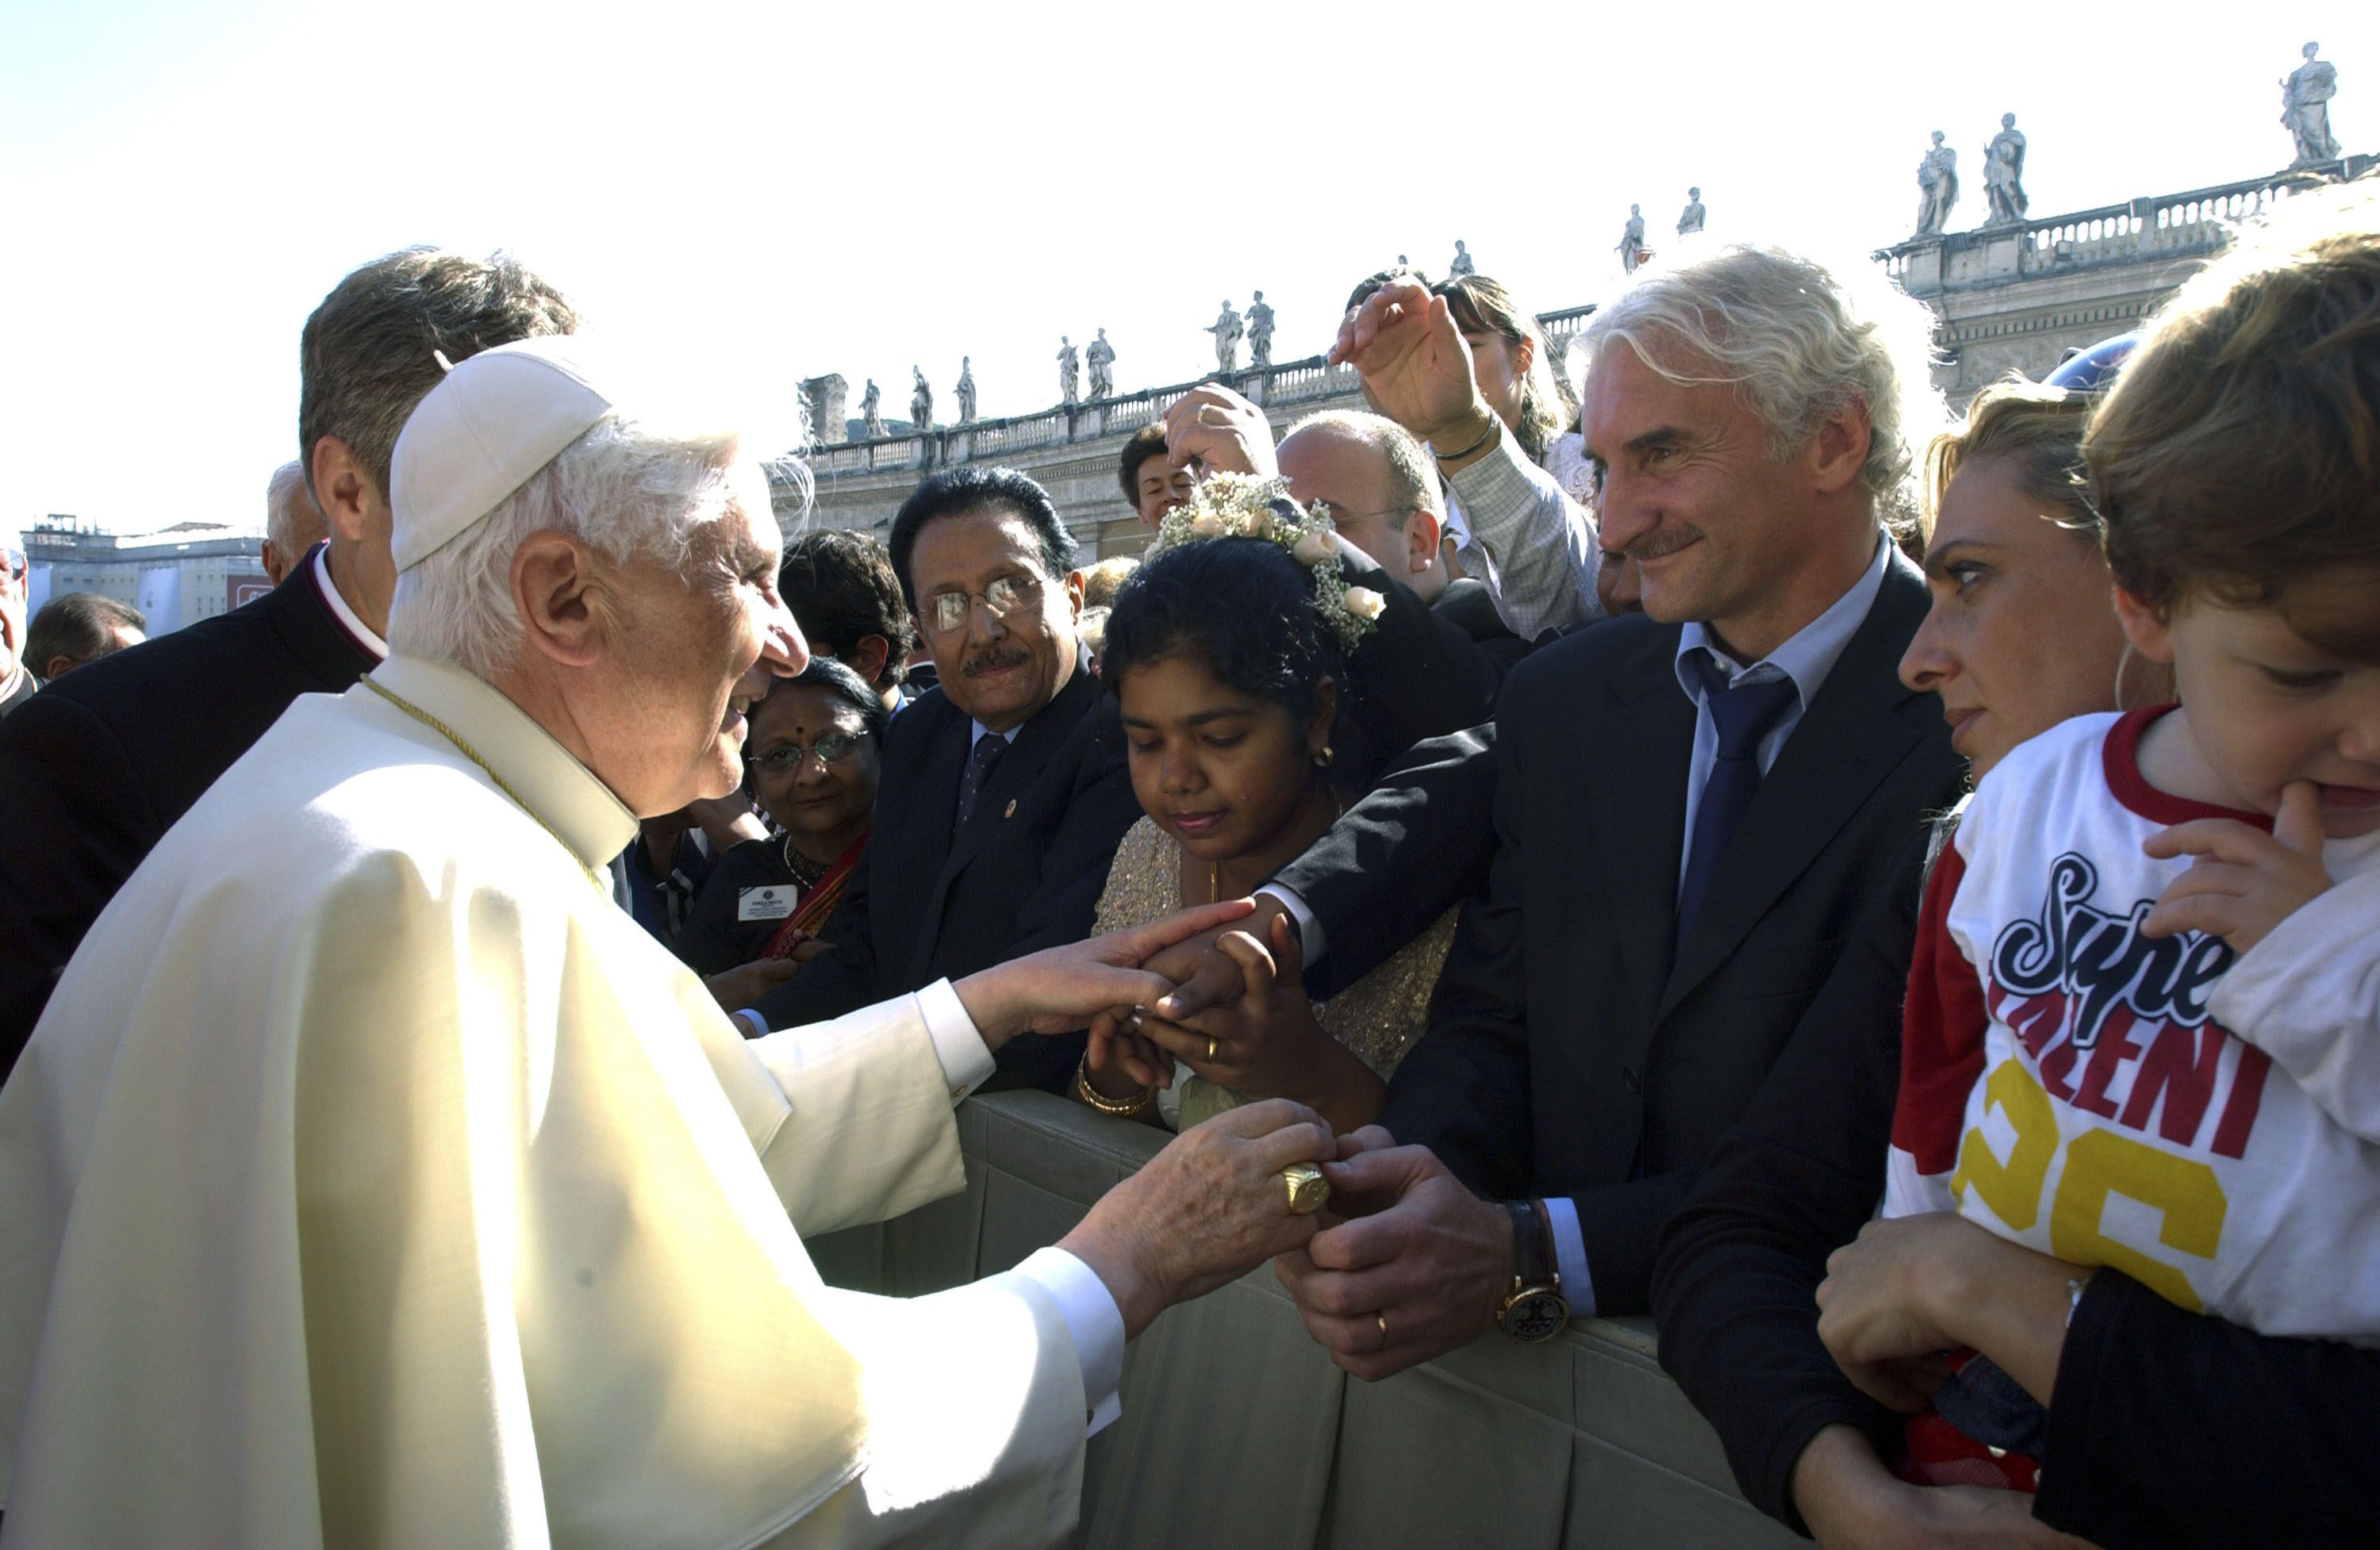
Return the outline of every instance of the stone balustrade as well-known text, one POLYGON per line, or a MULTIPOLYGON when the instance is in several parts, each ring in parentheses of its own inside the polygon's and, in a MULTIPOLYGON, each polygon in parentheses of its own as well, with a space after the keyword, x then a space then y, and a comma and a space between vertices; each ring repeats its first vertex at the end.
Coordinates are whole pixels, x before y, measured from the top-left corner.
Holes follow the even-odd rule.
POLYGON ((2335 163, 2058 215, 2039 221, 1909 239, 1875 253, 1888 274, 1912 295, 1998 284, 2105 264, 2133 264, 2178 258, 2202 260, 2222 248, 2230 228, 2304 189, 2366 171, 2380 158, 2353 155, 2335 163))

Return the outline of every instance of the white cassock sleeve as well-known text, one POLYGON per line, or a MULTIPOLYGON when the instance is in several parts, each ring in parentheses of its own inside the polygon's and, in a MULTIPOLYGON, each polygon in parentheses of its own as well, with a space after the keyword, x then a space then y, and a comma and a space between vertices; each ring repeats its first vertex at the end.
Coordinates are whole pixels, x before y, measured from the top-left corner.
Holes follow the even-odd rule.
POLYGON ((885 1219, 964 1188, 965 1180, 952 1106, 990 1072, 993 1061, 946 980, 829 1022, 746 1040, 735 1022, 680 995, 708 1059, 796 1229, 806 1235, 885 1219), (962 1063, 959 1072, 945 1072, 946 1060, 962 1063), (963 1057, 970 1040, 976 1058, 963 1057))
POLYGON ((152 945, 140 975, 76 978, 52 1011, 109 1034, 103 1052, 40 1046, 0 1105, 22 1123, 21 1176, 0 1182, 10 1316, 30 1318, 24 1386, 6 1517, 11 1544, 666 1547, 1042 1544, 1062 1536, 1078 1510, 1087 1368, 1057 1271, 1043 1264, 911 1302, 825 1288, 786 1216, 862 1221, 957 1187, 962 1175, 941 1064, 913 998, 771 1050, 783 1083, 747 1049, 699 985, 531 833, 516 847, 492 828, 425 870, 383 853, 331 878, 259 878, 115 922, 117 936, 152 945), (231 979, 220 965, 254 958, 254 922, 281 908, 299 922, 274 960, 231 979))

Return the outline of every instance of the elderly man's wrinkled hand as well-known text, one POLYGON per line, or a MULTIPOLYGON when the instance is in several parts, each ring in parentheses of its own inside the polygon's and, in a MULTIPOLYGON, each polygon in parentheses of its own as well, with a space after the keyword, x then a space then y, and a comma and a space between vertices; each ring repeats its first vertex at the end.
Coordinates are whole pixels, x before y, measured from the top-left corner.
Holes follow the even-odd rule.
POLYGON ((1028 1028, 1045 1035, 1084 1030, 1102 1011, 1151 1004, 1173 989, 1172 983, 1140 966, 1160 951, 1200 932, 1222 928, 1250 914, 1248 901, 1237 900, 1186 909, 1145 925, 1042 951, 965 977, 953 986, 962 1005, 989 1047, 996 1051, 1011 1035, 1028 1028))
POLYGON ((1109 1192, 1060 1245, 1085 1261, 1115 1296, 1128 1333, 1135 1336, 1165 1306, 1200 1296, 1238 1278, 1266 1260, 1305 1245, 1315 1234, 1315 1218, 1293 1212, 1283 1169, 1296 1163, 1318 1164, 1335 1156, 1335 1139, 1321 1117, 1301 1104, 1275 1098, 1227 1110, 1178 1136, 1139 1170, 1109 1192))

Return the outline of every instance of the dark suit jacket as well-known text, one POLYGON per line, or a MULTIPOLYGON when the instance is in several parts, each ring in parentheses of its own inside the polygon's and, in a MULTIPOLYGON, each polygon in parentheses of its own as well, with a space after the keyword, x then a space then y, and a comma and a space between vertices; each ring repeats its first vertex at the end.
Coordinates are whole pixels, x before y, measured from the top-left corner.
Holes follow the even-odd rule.
MULTIPOLYGON (((1491 780, 1483 771, 1485 738, 1416 750, 1427 789, 1399 810, 1399 822, 1432 833, 1439 869, 1458 870, 1463 835, 1490 854, 1485 889, 1465 906, 1425 1035, 1397 1071, 1381 1120, 1401 1142, 1427 1144, 1467 1183, 1494 1197, 1567 1193, 1577 1204, 1598 1312, 1627 1314, 1646 1309, 1655 1237, 1721 1134, 1743 1110, 1924 815, 1952 801, 1962 775, 1934 698, 1899 684, 1896 664, 1927 604, 1917 573, 1895 555, 1877 599, 1767 775, 1674 963, 1670 947, 1695 709, 1678 686, 1672 660, 1680 630, 1639 616, 1604 624, 1540 649, 1512 672, 1498 710, 1491 780)), ((1370 903, 1301 885, 1312 854, 1282 875, 1321 918, 1336 960, 1344 941, 1366 951, 1388 933, 1417 931, 1443 903, 1376 833, 1370 903)))
MULTIPOLYGON (((873 839, 832 925, 836 951, 815 960, 756 1007, 771 1027, 788 1027, 837 1015, 945 977, 958 978, 1015 956, 1087 935, 1115 849, 1140 814, 1116 741, 1100 733, 1101 689, 1084 654, 1058 696, 1019 729, 985 784, 964 830, 953 829, 958 788, 971 748, 971 721, 938 687, 918 697, 895 721, 885 740, 873 839)), ((1072 1074, 1081 1039, 1018 1038, 999 1052, 1002 1084, 1056 1087, 1072 1074)))
POLYGON ((1530 648, 1530 644, 1505 624, 1496 607, 1495 597, 1483 582, 1465 576, 1452 581, 1429 606, 1434 614, 1464 632, 1489 663, 1499 682, 1530 648))
POLYGON ((1503 678, 1526 648, 1502 626, 1482 585, 1460 581, 1428 604, 1342 537, 1337 539, 1344 585, 1371 588, 1388 599, 1383 612, 1347 660, 1346 689, 1332 740, 1346 761, 1333 773, 1358 788, 1422 741, 1475 725, 1492 715, 1503 678), (1485 620, 1469 604, 1475 600, 1456 587, 1475 587, 1487 606, 1485 620))
POLYGON ((91 925, 159 839, 301 693, 346 691, 377 661, 339 623, 320 594, 309 562, 272 592, 237 610, 96 660, 56 681, 0 724, 0 1050, 11 1068, 59 976, 91 925))

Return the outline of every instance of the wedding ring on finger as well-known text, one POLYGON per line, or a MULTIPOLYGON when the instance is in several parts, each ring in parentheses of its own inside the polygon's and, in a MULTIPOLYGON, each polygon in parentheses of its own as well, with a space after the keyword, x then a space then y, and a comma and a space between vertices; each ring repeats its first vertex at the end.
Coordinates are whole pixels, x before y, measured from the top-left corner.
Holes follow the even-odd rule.
POLYGON ((1376 1319, 1380 1338, 1378 1350, 1385 1350, 1391 1342, 1385 1311, 1376 1312, 1376 1319))
POLYGON ((1319 1210, 1329 1199, 1330 1187, 1320 1169, 1311 1163, 1295 1163, 1281 1170, 1287 1188, 1289 1211, 1293 1215, 1310 1215, 1319 1210))
POLYGON ((1210 1065, 1217 1060, 1219 1047, 1217 1039, 1210 1035, 1207 1042, 1206 1059, 1210 1065))

